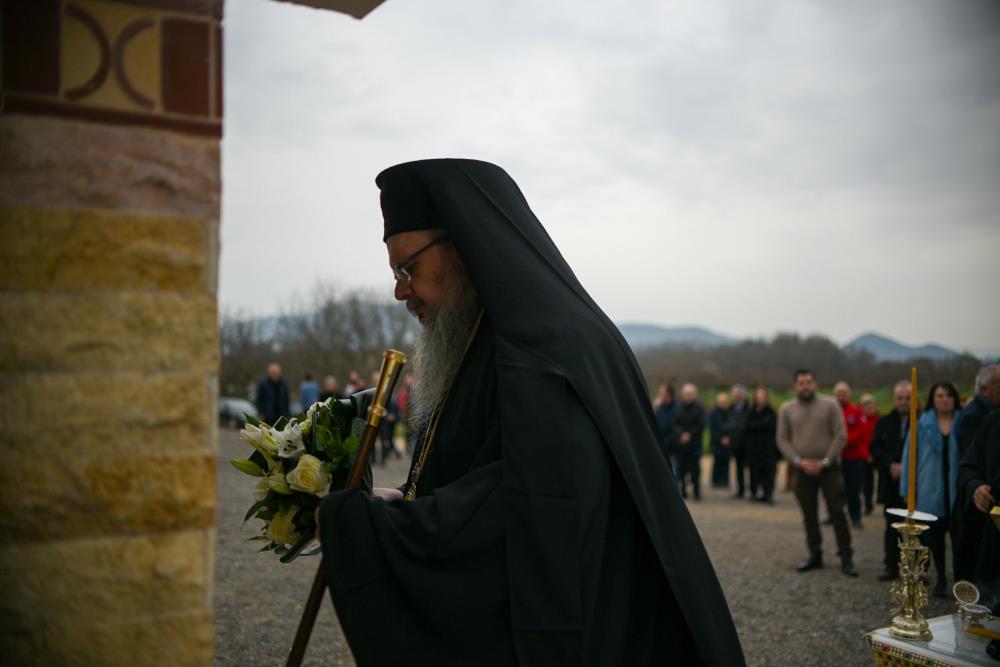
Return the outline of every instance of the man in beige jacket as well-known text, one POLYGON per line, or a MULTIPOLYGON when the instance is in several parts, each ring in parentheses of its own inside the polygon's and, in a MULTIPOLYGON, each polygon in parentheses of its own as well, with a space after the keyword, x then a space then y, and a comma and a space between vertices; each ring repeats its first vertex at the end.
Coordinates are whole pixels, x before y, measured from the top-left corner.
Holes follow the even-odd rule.
POLYGON ((793 488, 803 514, 809 557, 796 568, 801 572, 823 567, 820 528, 818 516, 818 491, 822 490, 835 531, 843 574, 852 577, 859 576, 852 560, 851 538, 844 511, 845 492, 839 457, 846 443, 846 431, 841 411, 836 402, 831 399, 816 395, 816 375, 808 368, 795 371, 794 380, 796 398, 786 402, 780 407, 778 423, 778 445, 789 463, 789 471, 793 478, 793 488))

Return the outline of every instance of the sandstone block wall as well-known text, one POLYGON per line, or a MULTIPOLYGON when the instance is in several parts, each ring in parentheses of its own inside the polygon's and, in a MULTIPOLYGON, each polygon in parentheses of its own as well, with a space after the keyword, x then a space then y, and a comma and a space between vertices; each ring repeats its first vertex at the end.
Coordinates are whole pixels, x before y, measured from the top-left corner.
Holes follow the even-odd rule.
POLYGON ((210 665, 212 660, 212 591, 216 489, 217 282, 221 123, 221 0, 4 0, 2 23, 3 104, 0 108, 0 420, 0 591, 0 656, 11 665, 210 665))

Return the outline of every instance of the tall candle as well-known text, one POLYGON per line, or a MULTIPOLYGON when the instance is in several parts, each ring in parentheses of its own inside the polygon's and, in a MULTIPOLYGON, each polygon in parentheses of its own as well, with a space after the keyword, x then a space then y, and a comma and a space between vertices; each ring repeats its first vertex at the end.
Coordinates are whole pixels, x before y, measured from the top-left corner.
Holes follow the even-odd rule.
POLYGON ((909 431, 908 486, 907 507, 908 513, 913 513, 916 509, 916 492, 917 452, 917 404, 918 400, 917 377, 917 369, 914 365, 911 370, 911 400, 909 422, 909 431))

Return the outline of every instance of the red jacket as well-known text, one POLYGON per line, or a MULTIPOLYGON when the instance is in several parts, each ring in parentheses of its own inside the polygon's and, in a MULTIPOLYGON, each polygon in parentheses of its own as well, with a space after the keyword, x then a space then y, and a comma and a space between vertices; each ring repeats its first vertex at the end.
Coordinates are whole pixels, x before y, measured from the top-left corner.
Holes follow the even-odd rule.
POLYGON ((847 437, 846 445, 841 456, 842 460, 867 460, 869 456, 870 433, 867 426, 867 418, 861 408, 854 404, 849 403, 841 406, 846 427, 847 437))
POLYGON ((863 421, 865 428, 864 438, 865 450, 869 459, 871 456, 870 449, 873 438, 876 425, 879 419, 879 415, 877 413, 870 416, 866 415, 863 421))

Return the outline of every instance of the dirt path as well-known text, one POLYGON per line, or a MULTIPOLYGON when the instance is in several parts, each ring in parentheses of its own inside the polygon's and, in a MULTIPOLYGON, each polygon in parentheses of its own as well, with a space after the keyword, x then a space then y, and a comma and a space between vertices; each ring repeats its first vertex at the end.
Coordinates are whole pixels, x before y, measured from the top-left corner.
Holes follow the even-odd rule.
MULTIPOLYGON (((864 632, 887 625, 890 619, 888 585, 874 579, 881 569, 883 521, 879 513, 864 518, 864 529, 851 531, 860 578, 850 579, 840 574, 831 527, 824 527, 824 543, 828 560, 826 569, 799 575, 792 567, 805 556, 804 534, 798 508, 791 494, 778 492, 775 507, 731 499, 728 491, 706 489, 703 501, 689 505, 724 588, 750 665, 871 665, 863 639, 864 632)), ((319 559, 304 557, 284 566, 271 554, 258 554, 256 544, 244 541, 255 532, 248 526, 240 530, 243 513, 249 507, 252 482, 229 465, 228 460, 248 454, 235 431, 220 430, 217 563, 214 594, 216 615, 215 664, 219 666, 283 665, 319 559)), ((341 634, 332 605, 324 603, 307 654, 305 665, 353 665, 353 660, 341 634)), ((376 485, 397 486, 406 474, 406 462, 394 459, 385 469, 376 467, 376 485)), ((929 617, 951 612, 952 604, 934 600, 927 611, 929 617)))

